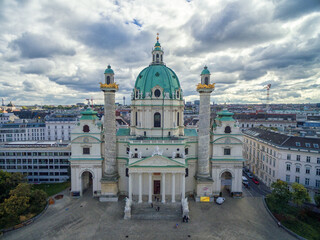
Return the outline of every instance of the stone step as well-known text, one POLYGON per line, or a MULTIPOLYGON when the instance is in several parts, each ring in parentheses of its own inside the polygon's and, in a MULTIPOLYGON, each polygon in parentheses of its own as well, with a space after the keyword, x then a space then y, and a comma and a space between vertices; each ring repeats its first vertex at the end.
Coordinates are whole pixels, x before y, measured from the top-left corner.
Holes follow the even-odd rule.
POLYGON ((132 219, 151 220, 176 220, 180 219, 182 215, 181 208, 181 204, 154 204, 154 208, 151 208, 150 204, 147 204, 143 203, 141 204, 133 204, 132 207, 132 213, 131 217, 132 219), (160 212, 156 211, 156 210, 157 205, 158 206, 160 207, 160 212))

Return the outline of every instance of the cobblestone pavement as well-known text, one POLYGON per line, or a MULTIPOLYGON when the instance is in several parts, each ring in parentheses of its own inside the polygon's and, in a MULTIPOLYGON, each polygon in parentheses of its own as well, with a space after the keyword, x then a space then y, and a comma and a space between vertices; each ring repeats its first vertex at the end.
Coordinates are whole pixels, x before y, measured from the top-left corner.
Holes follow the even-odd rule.
POLYGON ((171 220, 123 220, 124 200, 117 203, 100 203, 99 201, 88 196, 78 199, 72 199, 68 197, 68 192, 64 191, 65 197, 49 207, 42 217, 32 224, 23 228, 5 234, 2 238, 7 240, 21 239, 25 240, 36 239, 72 240, 93 239, 150 239, 154 240, 161 239, 224 239, 228 240, 239 239, 252 239, 256 240, 263 239, 295 239, 282 229, 278 227, 268 214, 263 205, 262 198, 253 196, 246 190, 244 190, 245 197, 241 199, 235 199, 227 197, 224 205, 219 205, 212 203, 196 203, 190 200, 190 223, 184 223, 171 220), (177 222, 179 227, 175 228, 177 222))

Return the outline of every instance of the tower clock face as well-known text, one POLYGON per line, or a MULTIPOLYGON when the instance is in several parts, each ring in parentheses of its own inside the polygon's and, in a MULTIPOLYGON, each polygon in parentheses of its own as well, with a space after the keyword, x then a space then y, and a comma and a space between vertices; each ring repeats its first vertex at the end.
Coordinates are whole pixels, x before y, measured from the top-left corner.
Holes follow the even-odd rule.
POLYGON ((89 138, 87 137, 86 137, 82 140, 86 143, 90 142, 89 141, 89 138))

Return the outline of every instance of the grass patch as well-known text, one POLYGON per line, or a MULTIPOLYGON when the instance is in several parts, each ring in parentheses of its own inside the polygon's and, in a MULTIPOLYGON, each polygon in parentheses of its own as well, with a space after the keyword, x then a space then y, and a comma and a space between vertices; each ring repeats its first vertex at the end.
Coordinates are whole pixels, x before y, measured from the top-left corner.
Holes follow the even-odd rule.
POLYGON ((42 190, 46 192, 48 196, 51 196, 56 194, 70 187, 70 182, 68 181, 69 182, 57 183, 51 183, 39 184, 35 184, 31 187, 34 189, 38 189, 42 190))
POLYGON ((307 239, 316 240, 320 239, 320 214, 312 212, 307 209, 291 206, 289 205, 285 208, 283 208, 280 213, 274 204, 267 199, 267 204, 269 208, 276 218, 281 221, 282 224, 289 229, 299 235, 307 239))

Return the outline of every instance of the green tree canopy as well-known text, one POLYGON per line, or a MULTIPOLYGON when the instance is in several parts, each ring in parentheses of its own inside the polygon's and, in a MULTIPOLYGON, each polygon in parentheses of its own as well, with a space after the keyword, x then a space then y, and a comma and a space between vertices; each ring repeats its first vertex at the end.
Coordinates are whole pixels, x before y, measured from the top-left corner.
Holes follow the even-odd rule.
POLYGON ((301 206, 304 202, 310 202, 310 200, 311 200, 306 188, 301 184, 297 183, 293 183, 292 186, 292 191, 293 189, 292 196, 292 200, 297 206, 301 206))
POLYGON ((19 173, 11 173, 0 170, 0 203, 3 202, 5 198, 9 197, 9 192, 16 187, 19 183, 24 182, 25 182, 25 177, 23 174, 19 173))
POLYGON ((10 196, 14 196, 13 195, 20 197, 29 197, 31 194, 31 188, 30 184, 26 183, 20 183, 16 188, 10 191, 10 196))
POLYGON ((43 209, 43 208, 46 204, 47 194, 42 190, 36 189, 32 191, 30 197, 30 211, 34 213, 36 213, 43 209))
POLYGON ((280 212, 286 208, 287 204, 291 199, 291 195, 292 195, 289 189, 287 182, 282 181, 280 180, 276 180, 278 181, 274 182, 271 184, 272 190, 271 194, 268 195, 268 199, 270 199, 276 207, 279 212, 280 212))

